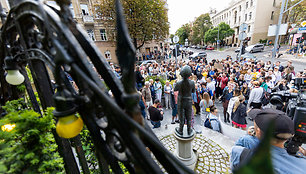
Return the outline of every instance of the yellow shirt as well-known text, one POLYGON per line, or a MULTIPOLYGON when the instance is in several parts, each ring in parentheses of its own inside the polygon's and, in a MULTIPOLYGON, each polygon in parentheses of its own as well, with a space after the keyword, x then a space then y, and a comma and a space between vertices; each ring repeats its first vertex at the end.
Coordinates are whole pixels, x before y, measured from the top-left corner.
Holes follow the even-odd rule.
POLYGON ((208 73, 207 72, 203 72, 202 74, 205 78, 206 80, 208 73))
POLYGON ((256 80, 257 79, 257 75, 260 73, 257 72, 252 72, 251 75, 253 75, 252 80, 256 80))

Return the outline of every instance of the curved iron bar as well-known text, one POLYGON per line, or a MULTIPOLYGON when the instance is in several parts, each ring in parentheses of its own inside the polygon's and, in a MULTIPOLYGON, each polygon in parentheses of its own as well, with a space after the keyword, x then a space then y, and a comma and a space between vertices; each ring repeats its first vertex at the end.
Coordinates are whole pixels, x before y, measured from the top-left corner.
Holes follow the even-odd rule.
MULTIPOLYGON (((61 13, 61 17, 52 9, 38 1, 24 1, 17 6, 13 7, 3 28, 5 32, 6 29, 13 30, 17 27, 21 19, 34 17, 39 20, 43 20, 45 25, 44 28, 45 36, 51 39, 52 46, 44 44, 44 51, 48 53, 52 47, 56 49, 56 54, 51 55, 55 57, 54 61, 58 69, 64 66, 71 66, 70 71, 80 90, 79 95, 74 97, 86 98, 89 100, 79 100, 79 111, 87 126, 89 128, 97 149, 106 159, 114 159, 106 162, 117 172, 121 173, 116 164, 118 160, 115 155, 109 153, 111 148, 106 145, 101 135, 95 119, 95 115, 86 115, 83 105, 86 105, 86 102, 95 107, 103 106, 102 110, 105 112, 109 123, 110 129, 115 129, 119 134, 126 148, 126 152, 129 162, 125 162, 131 172, 161 173, 161 169, 153 160, 150 153, 146 149, 146 145, 150 148, 159 161, 169 173, 194 173, 185 166, 166 149, 147 126, 143 127, 143 120, 138 120, 139 109, 136 104, 139 99, 139 95, 135 95, 136 91, 133 82, 135 81, 134 76, 135 51, 128 41, 130 40, 124 21, 119 1, 117 0, 118 27, 119 45, 117 52, 124 76, 123 80, 124 92, 120 82, 114 75, 109 66, 98 50, 83 32, 70 20, 68 24, 62 23, 68 19, 67 10, 67 3, 58 4, 62 7, 61 13), (105 88, 97 74, 91 70, 91 66, 86 58, 88 55, 95 67, 99 68, 98 72, 115 93, 116 103, 105 92, 105 88), (123 54, 127 54, 126 60, 122 58, 123 54), (128 48, 122 51, 123 47, 128 45, 128 48), (104 149, 99 148, 102 142, 104 149), (61 43, 57 42, 61 39, 61 43), (129 62, 122 62, 124 60, 129 62), (124 112, 123 108, 126 108, 124 112)), ((28 38, 21 38, 21 45, 25 48, 29 46, 26 42, 28 38)), ((19 26, 18 32, 23 36, 21 32, 26 30, 28 26, 19 26)), ((64 78, 60 75, 56 76, 57 83, 62 83, 60 78, 64 78)), ((3 40, 11 38, 5 38, 2 33, 3 40)), ((25 56, 28 53, 24 52, 25 56)))
POLYGON ((24 55, 30 55, 26 53, 36 52, 42 55, 45 58, 34 56, 28 56, 27 59, 27 60, 22 59, 19 61, 23 62, 21 61, 27 61, 32 59, 33 60, 40 60, 47 64, 48 66, 49 64, 49 68, 53 69, 55 68, 55 64, 49 55, 44 52, 41 50, 37 48, 33 48, 29 49, 15 55, 14 55, 13 59, 17 59, 19 57, 26 56, 24 55))

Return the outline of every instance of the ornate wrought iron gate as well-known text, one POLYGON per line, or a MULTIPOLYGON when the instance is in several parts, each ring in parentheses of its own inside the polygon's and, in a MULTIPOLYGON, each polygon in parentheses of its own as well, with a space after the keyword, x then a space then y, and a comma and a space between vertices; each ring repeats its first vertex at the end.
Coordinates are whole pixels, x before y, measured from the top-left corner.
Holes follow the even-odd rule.
MULTIPOLYGON (((56 106, 57 116, 62 117, 75 112, 79 113, 86 126, 89 130, 96 149, 96 155, 98 159, 101 173, 109 173, 109 167, 116 173, 123 173, 118 163, 122 162, 131 173, 162 173, 161 165, 170 173, 194 173, 176 159, 161 143, 144 121, 138 107, 139 96, 135 88, 134 66, 135 62, 135 49, 130 39, 119 0, 116 0, 117 18, 117 55, 122 72, 122 79, 120 80, 115 76, 109 64, 83 30, 73 20, 69 10, 70 0, 56 0, 61 9, 56 9, 45 4, 38 0, 20 0, 11 2, 13 6, 7 16, 2 15, 3 26, 1 30, 0 57, 1 67, 0 72, 2 104, 13 97, 14 89, 4 80, 5 68, 19 68, 25 77, 25 85, 35 111, 41 112, 25 70, 25 66, 29 65, 34 81, 35 87, 38 93, 43 109, 52 106, 56 106), (76 91, 71 85, 67 77, 67 72, 71 75, 78 89, 76 91), (51 82, 50 76, 54 76, 56 83, 56 94, 51 82), (110 97, 107 93, 107 87, 112 91, 114 98, 110 97), (160 164, 152 159, 153 154, 160 164), (49 67, 52 73, 47 72, 49 67)), ((66 173, 80 173, 70 145, 71 140, 60 138, 54 131, 54 135, 65 164, 66 173)), ((85 159, 80 159, 84 174, 88 172, 85 159)), ((72 140, 79 143, 79 136, 72 140)))

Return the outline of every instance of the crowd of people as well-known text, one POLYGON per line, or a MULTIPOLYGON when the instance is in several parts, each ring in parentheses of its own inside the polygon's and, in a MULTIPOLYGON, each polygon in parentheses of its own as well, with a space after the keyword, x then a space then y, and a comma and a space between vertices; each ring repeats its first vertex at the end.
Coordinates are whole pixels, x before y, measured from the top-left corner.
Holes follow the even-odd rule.
MULTIPOLYGON (((156 107, 159 108, 172 109, 172 124, 179 122, 177 119, 177 97, 179 94, 173 90, 176 82, 182 79, 180 75, 180 69, 185 65, 190 65, 193 75, 189 78, 195 81, 195 92, 192 94, 194 115, 208 116, 213 114, 209 111, 211 106, 215 106, 216 102, 222 103, 223 109, 223 117, 225 123, 231 123, 234 127, 246 130, 246 117, 249 110, 255 108, 259 109, 263 107, 263 101, 268 99, 269 95, 274 91, 289 90, 293 92, 298 91, 294 88, 293 81, 295 77, 306 77, 306 70, 297 73, 289 60, 286 66, 281 66, 279 60, 273 64, 269 61, 267 62, 244 59, 240 61, 235 61, 228 55, 226 59, 220 60, 213 60, 209 63, 205 58, 201 58, 194 60, 187 59, 178 61, 176 65, 174 60, 162 61, 159 63, 151 63, 138 65, 135 69, 136 73, 136 86, 141 94, 141 105, 143 105, 143 116, 150 120, 150 114, 148 108, 153 105, 156 98, 161 104, 156 107)), ((119 77, 120 70, 114 68, 119 77)))
MULTIPOLYGON (((285 142, 294 135, 294 125, 292 120, 280 111, 285 108, 270 109, 270 106, 265 106, 270 102, 264 102, 269 100, 269 96, 272 92, 288 90, 290 92, 295 93, 299 91, 294 86, 293 78, 306 78, 306 68, 302 71, 296 72, 291 61, 287 61, 287 66, 282 66, 278 60, 273 64, 269 61, 267 62, 243 59, 239 61, 235 61, 229 56, 222 60, 213 60, 209 63, 205 58, 201 58, 194 60, 181 60, 176 63, 172 60, 162 61, 159 63, 147 64, 143 64, 136 66, 136 86, 141 96, 140 104, 144 118, 150 120, 154 128, 160 127, 164 116, 163 107, 166 109, 172 109, 172 124, 179 123, 177 116, 177 103, 179 92, 174 90, 176 83, 182 79, 180 73, 181 67, 188 65, 192 70, 193 75, 189 78, 195 82, 195 90, 192 94, 193 111, 191 116, 198 115, 206 118, 202 125, 217 131, 221 131, 216 103, 222 103, 224 123, 229 123, 236 128, 247 130, 247 123, 246 118, 249 112, 253 110, 260 110, 254 120, 254 126, 249 127, 246 136, 240 138, 236 143, 232 150, 231 157, 231 166, 233 170, 239 167, 240 163, 253 153, 263 135, 270 120, 275 120, 275 128, 271 144, 272 161, 274 171, 281 173, 292 173, 292 168, 299 173, 304 171, 306 164, 306 160, 302 158, 300 159, 288 154, 284 147, 285 142)), ((300 147, 300 152, 306 156, 306 150, 300 147)), ((116 73, 120 78, 120 70, 116 69, 116 73)))

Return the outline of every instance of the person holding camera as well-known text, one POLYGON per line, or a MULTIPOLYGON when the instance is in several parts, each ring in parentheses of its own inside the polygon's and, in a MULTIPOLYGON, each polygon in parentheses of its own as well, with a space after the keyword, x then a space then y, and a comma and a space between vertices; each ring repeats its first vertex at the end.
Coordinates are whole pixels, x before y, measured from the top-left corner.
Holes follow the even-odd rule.
POLYGON ((156 99, 155 98, 154 104, 151 106, 150 106, 148 110, 150 115, 151 124, 153 125, 153 129, 155 128, 159 128, 161 126, 161 122, 159 122, 163 120, 163 114, 164 114, 162 109, 157 107, 160 105, 160 100, 156 99))
POLYGON ((275 173, 283 173, 290 174, 305 173, 306 169, 306 159, 305 157, 306 154, 304 149, 300 148, 300 152, 305 156, 301 158, 299 158, 288 154, 285 148, 285 142, 294 136, 295 130, 293 121, 283 112, 273 109, 269 108, 258 112, 254 120, 254 124, 255 132, 257 139, 244 137, 240 139, 232 149, 231 156, 231 167, 233 171, 238 168, 240 163, 250 158, 253 154, 257 145, 260 142, 256 140, 262 138, 266 132, 270 122, 273 121, 274 123, 273 137, 272 137, 270 142, 271 146, 270 150, 272 163, 273 168, 275 173), (254 144, 249 148, 245 146, 247 144, 254 144))

